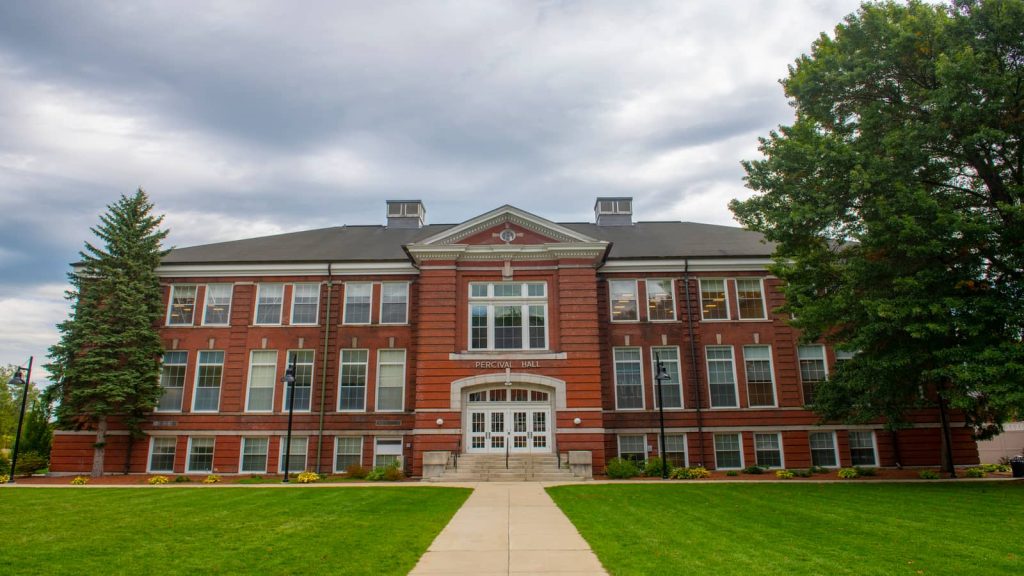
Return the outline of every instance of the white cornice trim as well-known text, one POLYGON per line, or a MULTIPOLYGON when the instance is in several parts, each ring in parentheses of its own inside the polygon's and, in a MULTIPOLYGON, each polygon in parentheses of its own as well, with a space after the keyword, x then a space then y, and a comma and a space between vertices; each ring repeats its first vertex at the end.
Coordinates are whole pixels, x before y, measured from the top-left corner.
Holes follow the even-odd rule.
POLYGON ((573 242, 592 243, 598 240, 561 225, 509 205, 505 205, 496 209, 422 240, 416 245, 439 245, 452 244, 487 229, 507 222, 516 224, 524 228, 562 242, 573 242))
MULTIPOLYGON (((163 264, 156 268, 157 276, 167 278, 191 277, 250 276, 299 276, 303 275, 324 276, 328 275, 328 265, 324 263, 301 263, 269 264, 253 263, 251 264, 163 264)), ((368 262, 364 263, 330 263, 331 272, 334 276, 357 275, 418 275, 419 271, 409 262, 368 262)))
POLYGON ((449 245, 407 245, 407 251, 418 262, 433 260, 480 261, 497 260, 539 260, 569 258, 598 259, 605 253, 608 243, 601 241, 594 242, 578 242, 531 244, 502 244, 480 245, 453 244, 449 245))
POLYGON ((607 260, 599 270, 601 272, 684 272, 688 261, 690 272, 748 271, 766 271, 773 262, 772 258, 721 258, 699 259, 660 259, 624 260, 607 260))

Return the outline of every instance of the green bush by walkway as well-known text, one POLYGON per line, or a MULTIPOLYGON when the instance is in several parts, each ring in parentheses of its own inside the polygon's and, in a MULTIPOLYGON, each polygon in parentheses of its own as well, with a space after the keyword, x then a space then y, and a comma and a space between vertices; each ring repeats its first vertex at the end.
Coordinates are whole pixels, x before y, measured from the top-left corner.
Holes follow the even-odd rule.
POLYGON ((548 488, 550 495, 580 531, 609 572, 614 576, 702 574, 849 574, 853 575, 1024 574, 1024 482, 944 484, 824 484, 582 485, 548 488))
POLYGON ((442 488, 277 488, 164 488, 56 489, 0 488, 0 572, 7 574, 319 574, 370 575, 407 573, 465 500, 471 490, 442 488))

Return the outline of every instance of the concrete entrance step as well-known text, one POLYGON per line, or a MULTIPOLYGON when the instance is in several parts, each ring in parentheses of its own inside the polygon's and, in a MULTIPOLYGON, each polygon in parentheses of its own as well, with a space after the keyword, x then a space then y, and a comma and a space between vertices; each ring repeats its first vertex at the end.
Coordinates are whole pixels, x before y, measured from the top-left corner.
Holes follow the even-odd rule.
POLYGON ((502 454, 464 454, 459 456, 456 468, 454 458, 441 475, 427 480, 435 482, 506 482, 529 481, 568 481, 577 480, 566 465, 559 468, 557 457, 553 454, 542 454, 530 455, 518 454, 506 456, 502 454))

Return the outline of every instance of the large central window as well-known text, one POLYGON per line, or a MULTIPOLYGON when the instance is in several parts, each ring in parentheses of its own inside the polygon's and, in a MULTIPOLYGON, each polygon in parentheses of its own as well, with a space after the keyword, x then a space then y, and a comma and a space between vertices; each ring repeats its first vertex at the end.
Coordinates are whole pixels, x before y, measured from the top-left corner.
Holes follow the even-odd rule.
POLYGON ((520 283, 470 283, 470 350, 502 350, 547 349, 547 301, 546 284, 541 282, 520 283))

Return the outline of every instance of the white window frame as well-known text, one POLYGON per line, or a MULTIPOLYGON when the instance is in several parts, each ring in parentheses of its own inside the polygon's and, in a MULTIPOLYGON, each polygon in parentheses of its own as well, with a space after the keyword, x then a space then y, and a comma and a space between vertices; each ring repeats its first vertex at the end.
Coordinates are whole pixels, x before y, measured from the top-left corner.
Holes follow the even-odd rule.
POLYGON ((613 369, 613 379, 616 411, 641 411, 646 410, 645 387, 645 382, 643 366, 643 356, 642 347, 638 346, 625 346, 621 347, 613 347, 612 351, 613 369), (628 350, 633 348, 639 352, 638 359, 640 378, 640 390, 641 406, 634 408, 623 408, 619 406, 618 386, 619 388, 617 366, 619 363, 615 356, 616 350, 628 350))
POLYGON ((344 282, 344 289, 345 291, 343 299, 342 322, 343 325, 372 325, 373 296, 374 282, 344 282), (348 320, 348 308, 350 292, 352 286, 369 286, 368 318, 365 322, 353 322, 348 320))
POLYGON ((216 452, 216 436, 188 436, 186 460, 185 467, 187 473, 205 473, 210 474, 214 473, 216 452), (213 451, 211 454, 211 464, 209 470, 196 470, 191 467, 193 443, 193 439, 209 439, 213 441, 213 451))
POLYGON ((268 283, 259 283, 257 286, 257 292, 255 301, 253 321, 253 326, 278 326, 282 324, 283 311, 284 305, 284 284, 277 282, 270 282, 268 283), (279 311, 276 322, 259 322, 260 300, 263 295, 264 291, 268 286, 276 286, 280 287, 280 297, 281 301, 278 305, 279 311))
POLYGON ((150 440, 149 452, 147 456, 147 461, 146 465, 147 473, 156 473, 161 474, 170 473, 174 473, 174 467, 177 456, 177 444, 178 440, 177 436, 152 436, 150 440), (160 470, 152 468, 152 463, 156 441, 159 439, 166 439, 169 438, 173 440, 174 450, 170 470, 160 470))
POLYGON ((195 373, 193 384, 192 405, 190 410, 194 413, 216 413, 220 412, 220 402, 223 391, 224 375, 224 366, 226 362, 226 352, 222 350, 200 350, 197 354, 195 373), (219 364, 221 368, 219 381, 217 386, 218 392, 217 408, 213 410, 200 410, 196 408, 196 404, 200 380, 200 373, 203 366, 214 366, 218 364, 202 363, 202 358, 204 353, 215 353, 220 352, 222 360, 219 364))
MULTIPOLYGON (((684 467, 689 467, 689 456, 690 454, 688 442, 688 437, 686 433, 679 433, 665 432, 666 440, 670 437, 682 437, 684 446, 684 467)), ((660 433, 657 439, 658 451, 659 457, 666 458, 666 453, 664 447, 662 446, 660 433)))
POLYGON ((680 350, 678 346, 651 346, 650 351, 653 397, 653 406, 656 410, 659 407, 657 387, 659 384, 656 378, 657 374, 657 366, 656 353, 661 350, 674 349, 676 354, 676 359, 671 361, 661 360, 666 366, 671 363, 675 364, 679 380, 678 385, 679 390, 680 406, 676 407, 665 406, 665 410, 684 410, 686 404, 683 389, 683 382, 680 350))
POLYGON ((840 456, 838 446, 837 436, 835 431, 809 430, 807 439, 810 458, 811 458, 811 466, 819 466, 823 468, 840 468, 842 463, 840 456), (831 466, 823 466, 814 464, 813 457, 814 448, 811 444, 811 434, 829 434, 832 439, 832 449, 835 460, 835 464, 831 466))
POLYGON ((850 457, 851 465, 870 467, 878 467, 880 459, 877 443, 877 435, 874 430, 853 429, 855 430, 847 430, 848 438, 848 448, 850 451, 850 457), (870 434, 872 450, 873 450, 873 464, 853 464, 853 450, 851 433, 866 433, 870 434))
MULTIPOLYGON (((377 352, 377 367, 375 381, 375 412, 382 412, 380 413, 392 412, 397 413, 404 412, 405 406, 405 396, 407 391, 408 365, 408 354, 406 349, 381 348, 377 352), (381 352, 402 352, 402 382, 401 407, 398 409, 389 409, 385 410, 380 408, 380 404, 381 372, 381 368, 383 364, 381 360, 381 352)), ((399 363, 389 361, 388 365, 396 365, 399 363)))
MULTIPOLYGON (((706 345, 704 354, 707 373, 708 399, 709 409, 713 410, 732 409, 737 409, 741 407, 740 396, 738 390, 738 381, 735 352, 733 345, 706 345), (734 391, 735 405, 725 406, 716 406, 712 405, 712 393, 710 377, 710 368, 712 359, 710 359, 707 352, 710 348, 729 349, 730 355, 734 391)), ((722 361, 717 359, 714 361, 722 361)))
POLYGON ((617 446, 617 458, 624 459, 622 455, 622 438, 627 437, 634 438, 638 437, 642 439, 643 449, 643 461, 645 462, 650 458, 650 453, 646 434, 641 433, 639 434, 616 434, 617 446))
POLYGON ((775 436, 777 438, 780 464, 779 466, 765 466, 769 469, 786 469, 786 463, 783 439, 781 432, 769 432, 753 431, 752 436, 753 446, 756 465, 761 466, 757 461, 757 453, 758 449, 757 444, 757 435, 775 436))
POLYGON ((173 410, 162 410, 159 408, 160 404, 160 399, 154 407, 154 412, 161 413, 181 413, 184 408, 184 395, 187 384, 187 380, 188 352, 181 350, 166 350, 163 358, 166 358, 167 354, 174 353, 184 354, 185 359, 184 363, 169 364, 162 360, 161 365, 160 381, 161 387, 161 400, 165 391, 168 387, 163 386, 164 378, 164 368, 168 366, 184 366, 182 373, 182 384, 180 388, 180 398, 178 408, 173 410))
POLYGON ((337 467, 338 451, 341 439, 349 439, 354 438, 358 440, 359 445, 358 464, 362 467, 363 460, 364 444, 364 440, 363 436, 335 436, 334 451, 333 455, 332 468, 335 474, 343 474, 347 472, 347 469, 340 469, 337 467))
POLYGON ((777 379, 775 373, 773 347, 769 344, 742 345, 745 381, 745 387, 747 391, 747 407, 752 408, 778 408, 779 404, 777 379), (769 405, 753 405, 751 401, 750 390, 750 381, 749 372, 747 364, 747 348, 767 348, 768 352, 769 373, 771 380, 771 384, 773 403, 769 405))
POLYGON ((409 324, 409 311, 410 289, 410 282, 381 282, 381 295, 379 305, 379 316, 381 325, 405 325, 409 324), (384 291, 386 285, 405 286, 405 308, 402 322, 385 322, 384 317, 384 306, 385 302, 384 291))
POLYGON ((677 321, 675 286, 675 279, 671 278, 647 278, 645 281, 645 290, 646 310, 647 320, 653 323, 667 323, 677 321), (671 309, 672 313, 671 318, 665 319, 653 319, 650 315, 651 293, 649 287, 652 282, 661 282, 664 281, 669 281, 669 294, 671 301, 671 309))
MULTIPOLYGON (((294 412, 299 413, 309 413, 312 411, 313 399, 313 392, 315 383, 316 361, 315 357, 316 353, 315 349, 309 348, 302 349, 287 349, 285 358, 286 366, 290 366, 292 355, 299 352, 307 352, 311 353, 313 358, 309 363, 310 369, 310 405, 307 409, 295 408, 294 412)), ((287 383, 283 384, 282 398, 283 400, 281 410, 283 412, 288 412, 288 407, 289 393, 287 383)), ((296 363, 297 367, 306 363, 296 363)))
POLYGON ((609 308, 609 318, 611 323, 637 323, 641 321, 641 317, 639 301, 638 279, 622 279, 614 278, 607 281, 609 308), (636 312, 636 318, 628 319, 616 319, 614 309, 615 302, 613 289, 612 287, 614 283, 633 283, 633 300, 636 312))
POLYGON ((769 321, 767 306, 767 300, 763 278, 759 277, 740 277, 733 279, 734 288, 736 293, 737 305, 737 319, 741 321, 769 321), (740 300, 740 294, 738 282, 743 281, 756 280, 759 285, 762 315, 761 317, 753 318, 744 318, 742 312, 742 308, 740 300))
MULTIPOLYGON (((289 469, 289 474, 305 472, 309 464, 310 440, 310 436, 298 436, 294 435, 290 438, 293 443, 297 441, 305 440, 305 446, 302 469, 289 469)), ((278 473, 283 475, 287 440, 287 436, 279 436, 279 448, 278 473)), ((297 452, 289 455, 293 457, 297 456, 297 452)))
POLYGON ((256 474, 267 473, 267 463, 269 459, 270 447, 270 439, 266 436, 242 436, 240 444, 239 453, 238 470, 239 474, 256 474), (265 453, 263 455, 263 465, 261 469, 255 470, 243 470, 246 442, 252 440, 264 440, 266 443, 265 453))
POLYGON ((204 298, 203 313, 201 323, 205 326, 230 326, 231 314, 233 302, 233 294, 234 284, 230 283, 216 283, 214 284, 207 284, 204 291, 204 298), (226 322, 221 323, 207 322, 207 312, 211 304, 210 301, 211 287, 215 286, 225 286, 229 288, 228 292, 227 309, 226 314, 227 318, 226 322))
POLYGON ((700 307, 701 321, 708 322, 724 322, 732 320, 729 301, 728 286, 728 282, 726 278, 698 278, 697 286, 698 298, 700 307), (714 281, 721 282, 724 298, 724 303, 726 314, 725 318, 705 318, 702 283, 706 281, 714 281))
POLYGON ((337 411, 341 413, 349 413, 366 412, 367 408, 368 387, 369 375, 369 363, 370 353, 369 349, 360 348, 358 349, 344 348, 339 351, 338 392, 336 406, 337 411), (346 352, 365 352, 365 359, 362 363, 364 370, 364 376, 362 402, 362 407, 358 409, 346 408, 341 407, 342 396, 341 391, 342 387, 341 380, 343 373, 343 367, 346 365, 358 365, 361 363, 351 362, 345 362, 343 359, 346 352))
POLYGON ((289 324, 299 326, 315 326, 319 324, 320 287, 320 283, 292 283, 291 305, 289 313, 289 324), (295 313, 296 299, 299 286, 308 287, 315 287, 316 298, 314 320, 311 322, 295 322, 295 313))
POLYGON ((744 458, 743 433, 741 432, 723 432, 721 433, 713 433, 713 439, 712 446, 715 457, 715 470, 740 470, 746 467, 745 456, 744 458), (736 436, 738 439, 738 447, 740 463, 739 467, 724 467, 719 465, 718 451, 716 441, 718 436, 736 436))
POLYGON ((799 345, 798 343, 796 352, 797 360, 797 373, 799 377, 801 398, 804 406, 809 406, 814 404, 807 402, 804 386, 805 382, 801 365, 800 349, 814 347, 821 349, 821 360, 823 368, 823 377, 821 381, 814 382, 815 386, 819 386, 824 382, 828 380, 829 370, 827 355, 827 351, 824 345, 820 344, 815 344, 799 345))
MULTIPOLYGON (((276 399, 276 390, 278 358, 277 350, 256 349, 250 351, 250 356, 248 364, 245 400, 245 413, 272 413, 274 410, 274 403, 276 399), (273 375, 269 389, 271 390, 270 406, 268 409, 252 410, 249 405, 250 399, 250 393, 252 389, 252 381, 254 362, 254 356, 258 353, 274 353, 273 375)), ((258 366, 270 366, 270 363, 262 363, 258 366)))
POLYGON ((502 282, 470 282, 469 289, 467 327, 467 350, 511 353, 516 352, 542 352, 550 349, 550 329, 549 296, 547 283, 538 281, 512 282, 521 286, 520 296, 494 296, 494 285, 510 284, 502 282), (496 348, 495 325, 495 307, 519 307, 521 312, 521 341, 524 347, 518 348, 496 348), (540 348, 530 347, 530 307, 542 306, 544 323, 544 346, 540 348), (487 346, 483 348, 473 347, 473 315, 472 310, 474 306, 486 307, 487 346), (529 296, 529 285, 539 285, 543 287, 543 296, 529 296), (472 292, 475 285, 487 287, 487 296, 473 296, 472 292))
POLYGON ((194 284, 171 284, 168 302, 168 307, 165 322, 166 327, 181 327, 194 326, 196 317, 196 308, 198 304, 198 285, 194 284), (190 287, 193 291, 193 299, 191 320, 187 323, 180 322, 175 324, 171 322, 172 313, 174 308, 174 298, 175 292, 179 289, 184 289, 190 287))
POLYGON ((378 456, 390 456, 396 454, 382 453, 380 450, 380 443, 383 441, 391 443, 397 440, 399 448, 398 461, 400 463, 400 467, 404 469, 405 460, 404 459, 404 440, 402 437, 388 436, 374 436, 374 445, 373 468, 378 468, 377 461, 378 456))

